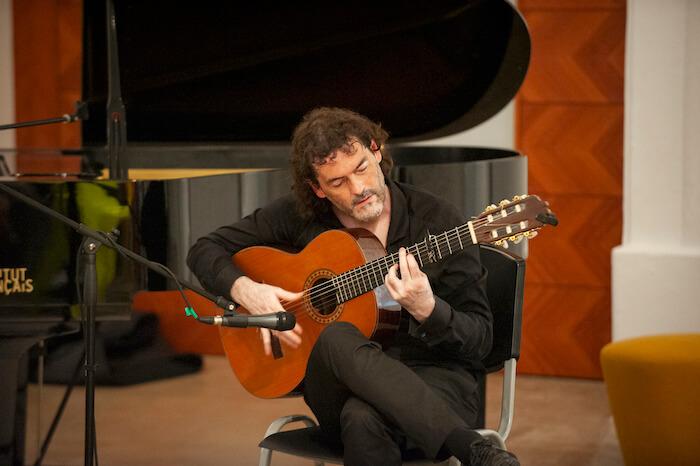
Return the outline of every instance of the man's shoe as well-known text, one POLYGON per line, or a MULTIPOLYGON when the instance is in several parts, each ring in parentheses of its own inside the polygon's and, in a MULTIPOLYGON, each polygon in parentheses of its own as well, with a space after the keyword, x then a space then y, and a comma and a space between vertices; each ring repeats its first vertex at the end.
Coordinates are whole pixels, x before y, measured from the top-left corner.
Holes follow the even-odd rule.
POLYGON ((481 439, 471 444, 470 466, 520 466, 520 464, 516 457, 511 453, 498 447, 488 439, 481 439))

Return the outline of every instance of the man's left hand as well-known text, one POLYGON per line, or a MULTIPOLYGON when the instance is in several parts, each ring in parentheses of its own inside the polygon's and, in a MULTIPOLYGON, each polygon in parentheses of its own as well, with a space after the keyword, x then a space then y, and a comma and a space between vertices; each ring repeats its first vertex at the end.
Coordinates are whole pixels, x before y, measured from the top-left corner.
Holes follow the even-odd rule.
POLYGON ((435 306, 435 299, 427 275, 421 271, 413 255, 407 252, 405 248, 399 248, 399 263, 392 266, 389 270, 385 280, 386 286, 391 296, 399 303, 420 323, 426 320, 431 314, 435 306), (400 271, 401 278, 398 277, 397 270, 400 271))

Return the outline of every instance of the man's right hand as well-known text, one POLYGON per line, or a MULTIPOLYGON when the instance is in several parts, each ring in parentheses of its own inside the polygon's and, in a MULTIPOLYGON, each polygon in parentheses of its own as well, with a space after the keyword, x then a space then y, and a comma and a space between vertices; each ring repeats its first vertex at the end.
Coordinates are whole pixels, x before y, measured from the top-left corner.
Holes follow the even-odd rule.
MULTIPOLYGON (((293 293, 278 287, 256 282, 244 276, 237 279, 231 287, 230 293, 233 300, 245 308, 250 314, 255 315, 274 313, 285 310, 280 302, 290 303, 301 299, 303 292, 293 293)), ((259 328, 266 355, 271 355, 271 334, 276 335, 280 340, 293 348, 298 348, 301 343, 302 327, 297 323, 293 329, 281 332, 263 328, 259 328)))

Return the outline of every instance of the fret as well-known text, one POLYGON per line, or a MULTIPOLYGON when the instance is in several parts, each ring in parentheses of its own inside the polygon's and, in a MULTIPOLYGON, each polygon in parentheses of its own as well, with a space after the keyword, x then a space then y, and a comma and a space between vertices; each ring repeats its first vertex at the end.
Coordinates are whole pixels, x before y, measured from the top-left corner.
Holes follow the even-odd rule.
POLYGON ((376 288, 376 279, 375 272, 372 261, 365 266, 365 273, 367 286, 369 290, 376 288))
MULTIPOLYGON (((379 286, 382 282, 383 281, 383 277, 381 275, 381 268, 377 262, 376 264, 376 269, 373 265, 372 270, 373 276, 376 282, 375 288, 379 286)), ((375 264, 376 261, 373 261, 372 264, 375 264)))
POLYGON ((353 296, 354 298, 355 289, 354 284, 352 280, 352 273, 353 272, 350 271, 346 272, 346 277, 349 294, 348 292, 348 299, 352 299, 353 296))
POLYGON ((339 276, 335 276, 332 280, 333 283, 336 290, 336 298, 339 304, 343 302, 342 288, 339 281, 339 276))
POLYGON ((350 288, 350 292, 348 296, 351 299, 357 296, 357 286, 355 283, 355 276, 351 270, 349 273, 348 271, 348 285, 350 288))
POLYGON ((442 258, 442 254, 440 248, 439 243, 436 236, 432 238, 435 240, 435 245, 440 261, 442 258))
POLYGON ((343 302, 348 301, 349 299, 349 289, 347 285, 347 275, 345 274, 341 274, 340 276, 341 280, 341 284, 343 295, 343 302))
POLYGON ((365 275, 362 273, 364 268, 360 268, 356 273, 360 290, 360 295, 363 294, 368 291, 367 287, 368 285, 367 281, 365 279, 365 275))
POLYGON ((337 284, 336 278, 335 276, 332 280, 331 278, 331 282, 335 290, 336 302, 338 304, 340 304, 341 300, 341 298, 339 295, 339 291, 337 284))
POLYGON ((452 253, 452 249, 450 243, 450 241, 447 234, 447 231, 444 232, 444 233, 448 248, 450 256, 452 253))
MULTIPOLYGON (((424 266, 422 258, 421 251, 419 245, 421 243, 417 243, 416 246, 417 254, 421 269, 424 266)), ((426 241, 422 242, 425 243, 425 242, 426 241)))
POLYGON ((459 232, 459 227, 456 227, 455 230, 459 242, 460 250, 463 250, 464 248, 463 244, 462 243, 461 236, 459 232))
POLYGON ((361 268, 357 270, 356 274, 359 287, 359 295, 364 294, 367 290, 368 292, 367 286, 367 282, 365 279, 365 275, 362 273, 364 268, 361 268))
POLYGON ((353 269, 352 275, 353 279, 352 282, 354 287, 354 291, 353 298, 358 296, 362 294, 362 284, 360 280, 360 277, 358 276, 357 269, 353 269))

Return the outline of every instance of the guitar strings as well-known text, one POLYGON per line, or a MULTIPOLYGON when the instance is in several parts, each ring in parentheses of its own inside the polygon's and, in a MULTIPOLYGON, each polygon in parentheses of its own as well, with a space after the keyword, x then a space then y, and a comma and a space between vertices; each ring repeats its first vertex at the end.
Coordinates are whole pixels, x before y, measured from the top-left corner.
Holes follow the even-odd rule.
MULTIPOLYGON (((398 261, 398 252, 378 259, 341 274, 347 277, 340 286, 347 286, 348 291, 353 294, 352 298, 344 299, 343 302, 363 294, 377 287, 383 280, 383 276, 380 282, 377 278, 377 271, 383 271, 381 264, 383 260, 385 268, 389 269, 387 260, 391 259, 392 265, 398 261), (366 290, 367 283, 366 278, 376 281, 377 285, 370 283, 366 290)), ((303 296, 315 298, 314 303, 319 303, 319 299, 334 298, 320 305, 332 303, 334 307, 339 304, 336 286, 330 279, 329 281, 305 290, 303 296)), ((452 242, 457 238, 461 246, 460 231, 469 226, 463 225, 435 236, 439 248, 447 244, 450 251, 452 242), (444 240, 439 238, 444 235, 444 240)), ((298 310, 305 308, 303 300, 287 301, 284 304, 291 303, 287 311, 295 315, 298 310)), ((416 249, 417 253, 427 252, 427 247, 424 241, 407 248, 408 252, 413 253, 412 249, 416 249)), ((497 228, 508 225, 497 222, 491 222, 492 226, 497 228)), ((486 221, 472 223, 478 227, 486 221)))
MULTIPOLYGON (((376 279, 378 270, 383 273, 382 262, 384 262, 384 268, 388 269, 392 265, 398 262, 399 253, 392 253, 345 272, 337 277, 344 275, 346 278, 339 284, 342 286, 347 286, 350 293, 354 293, 362 290, 367 283, 364 279, 370 277, 370 273, 374 280, 380 282, 376 279)), ((314 286, 303 291, 303 297, 307 297, 315 302, 323 298, 332 296, 337 305, 336 294, 336 285, 332 279, 320 285, 314 286)), ((406 248, 408 252, 421 254, 429 252, 427 246, 424 241, 406 248)), ((459 229, 467 228, 466 224, 447 231, 453 236, 441 241, 451 241, 459 237, 459 229)), ((285 309, 289 312, 294 314, 296 310, 304 306, 303 298, 303 300, 287 301, 295 304, 285 309)), ((358 296, 376 287, 371 285, 371 288, 356 295, 358 296)), ((444 233, 435 237, 445 236, 444 233)), ((383 274, 380 283, 383 283, 383 274)))
MULTIPOLYGON (((383 271, 381 264, 382 260, 387 270, 387 260, 391 259, 391 266, 398 262, 398 253, 393 253, 343 273, 346 278, 340 286, 348 286, 348 291, 355 295, 350 299, 361 295, 375 288, 370 283, 370 288, 365 291, 364 287, 368 284, 365 280, 371 276, 376 279, 376 271, 383 271)), ((303 291, 302 299, 282 302, 284 308, 286 304, 291 304, 285 311, 295 314, 305 308, 304 296, 316 303, 323 298, 333 297, 334 306, 338 304, 336 286, 332 279, 319 285, 314 286, 303 291)), ((456 239, 460 241, 460 231, 468 227, 468 223, 446 231, 434 237, 436 241, 438 248, 442 249, 442 245, 447 244, 450 250, 452 241, 456 239)), ((510 223, 505 224, 482 219, 473 222, 472 226, 477 228, 486 223, 491 223, 493 227, 498 228, 512 224, 510 223)), ((412 249, 416 249, 417 253, 429 252, 425 240, 406 249, 413 254, 412 249)), ((496 212, 500 217, 504 217, 500 212, 496 212)))
MULTIPOLYGON (((363 265, 345 272, 337 277, 346 276, 340 285, 346 287, 351 294, 361 291, 352 298, 359 296, 381 285, 385 279, 382 275, 381 282, 377 279, 377 273, 389 268, 398 262, 399 253, 394 253, 382 257, 363 265), (378 283, 375 287, 370 283, 369 289, 365 290, 368 278, 378 283), (384 268, 380 263, 384 261, 384 268)), ((337 284, 331 279, 322 284, 314 286, 303 291, 302 298, 291 301, 281 300, 281 303, 287 312, 296 315, 298 310, 304 310, 305 306, 304 297, 315 303, 325 298, 333 297, 333 299, 321 304, 329 304, 332 300, 334 307, 339 303, 337 297, 337 284)), ((439 250, 446 244, 452 253, 452 242, 457 240, 460 246, 459 250, 463 249, 460 230, 468 230, 468 223, 434 236, 439 250)), ((414 255, 413 248, 419 255, 429 251, 426 240, 405 249, 414 255)), ((487 223, 491 223, 494 228, 498 228, 509 225, 511 223, 504 224, 483 218, 471 223, 473 227, 477 228, 487 223)), ((499 212, 495 213, 501 218, 505 217, 499 212)))
MULTIPOLYGON (((370 289, 374 289, 384 281, 384 274, 381 275, 381 279, 377 279, 377 271, 383 272, 381 261, 387 270, 392 265, 398 262, 398 252, 375 260, 344 273, 338 276, 344 275, 347 277, 339 284, 342 286, 348 286, 348 291, 354 293, 359 289, 363 289, 368 277, 371 281, 377 281, 376 285, 370 283, 370 289), (391 258, 391 265, 386 262, 391 258)), ((466 224, 447 231, 435 236, 438 243, 438 247, 442 250, 445 243, 452 254, 452 244, 456 238, 459 243, 459 250, 464 249, 461 239, 461 234, 459 230, 467 228, 466 224), (446 239, 439 239, 444 236, 446 239)), ((331 288, 335 295, 336 284, 330 280, 320 285, 307 289, 308 294, 325 291, 331 288)), ((424 241, 407 248, 408 252, 413 253, 422 253, 427 252, 427 246, 424 241)), ((506 225, 492 222, 490 223, 497 228, 506 225)), ((473 222, 477 227, 485 222, 473 222)), ((323 295, 314 294, 316 298, 323 296, 323 295)), ((358 294, 362 294, 370 290, 365 290, 358 294)))

